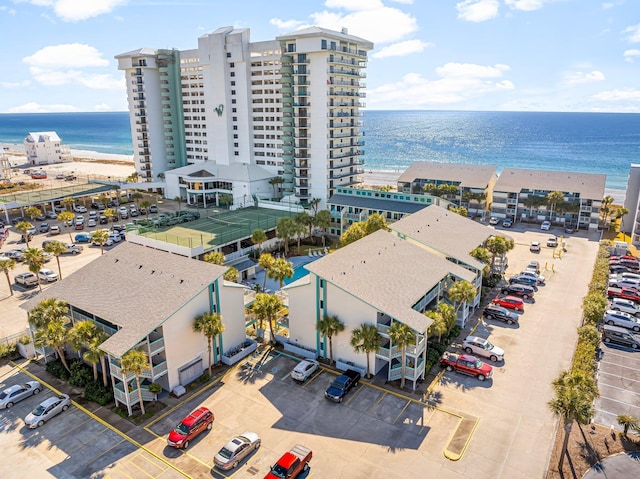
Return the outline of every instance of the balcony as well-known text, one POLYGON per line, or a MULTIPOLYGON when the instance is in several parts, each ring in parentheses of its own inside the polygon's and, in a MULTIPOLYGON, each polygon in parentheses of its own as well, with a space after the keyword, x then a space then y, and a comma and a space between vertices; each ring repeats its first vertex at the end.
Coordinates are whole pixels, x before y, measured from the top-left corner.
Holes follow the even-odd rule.
MULTIPOLYGON (((420 377, 424 370, 424 364, 422 358, 419 358, 416 365, 413 367, 405 366, 404 371, 404 375, 405 379, 416 380, 420 377)), ((394 380, 401 379, 402 375, 402 366, 401 365, 390 368, 389 375, 389 380, 394 380)))
POLYGON ((357 169, 351 169, 350 171, 346 172, 341 172, 337 173, 331 172, 329 176, 329 179, 338 179, 364 173, 364 169, 359 169, 355 168, 357 169))
POLYGON ((364 154, 364 151, 360 150, 353 150, 355 151, 339 153, 334 153, 331 157, 327 158, 330 160, 335 159, 345 158, 355 156, 359 156, 364 154))

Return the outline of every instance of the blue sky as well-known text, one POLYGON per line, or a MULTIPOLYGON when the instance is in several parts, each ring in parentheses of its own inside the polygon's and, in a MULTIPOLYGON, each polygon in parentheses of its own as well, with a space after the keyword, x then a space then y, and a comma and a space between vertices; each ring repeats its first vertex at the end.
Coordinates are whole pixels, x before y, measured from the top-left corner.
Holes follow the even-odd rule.
POLYGON ((640 2, 636 0, 289 0, 264 1, 236 0, 0 0, 0 23, 4 47, 0 51, 0 113, 79 111, 122 111, 127 109, 123 72, 119 71, 113 56, 142 47, 188 49, 197 47, 197 37, 223 26, 250 27, 252 41, 268 40, 311 24, 337 30, 347 26, 349 32, 375 42, 367 70, 367 109, 385 109, 628 112, 640 113, 640 2))

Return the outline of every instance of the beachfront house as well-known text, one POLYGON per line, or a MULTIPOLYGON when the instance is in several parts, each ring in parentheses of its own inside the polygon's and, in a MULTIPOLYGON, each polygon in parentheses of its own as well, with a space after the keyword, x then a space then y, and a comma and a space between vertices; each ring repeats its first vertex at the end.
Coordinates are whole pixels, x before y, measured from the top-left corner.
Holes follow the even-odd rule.
POLYGON ((69 162, 73 160, 69 146, 62 145, 62 141, 55 131, 47 132, 30 132, 23 142, 27 159, 30 165, 44 165, 65 162, 69 162))
POLYGON ((420 194, 428 194, 440 196, 456 205, 465 207, 471 216, 484 215, 491 203, 491 192, 497 179, 496 166, 446 163, 418 161, 412 163, 397 180, 397 192, 420 194), (453 187, 448 190, 442 187, 453 187))
POLYGON ((339 236, 355 222, 364 222, 372 214, 376 213, 382 215, 388 223, 395 222, 432 204, 445 207, 454 206, 450 201, 432 195, 403 193, 402 192, 349 187, 338 187, 328 202, 328 208, 331 213, 331 219, 330 234, 339 236))
POLYGON ((135 379, 132 374, 122 374, 120 360, 131 349, 140 349, 147 354, 151 367, 142 373, 142 391, 144 400, 153 400, 154 396, 148 389, 149 383, 159 383, 165 391, 172 391, 198 378, 208 366, 208 352, 206 336, 193 331, 194 317, 207 312, 216 312, 222 315, 225 330, 216 340, 213 355, 214 361, 228 362, 225 354, 244 346, 250 347, 245 334, 243 299, 245 287, 224 281, 222 277, 227 268, 125 242, 47 289, 21 306, 28 312, 46 298, 57 298, 68 302, 71 323, 89 319, 110 336, 99 346, 107 355, 107 362, 117 405, 125 407, 131 415, 132 407, 139 402, 135 379))
POLYGON ((605 192, 606 175, 572 172, 505 168, 501 173, 493 189, 493 201, 491 207, 491 215, 498 218, 509 218, 516 222, 541 223, 546 220, 557 226, 566 226, 593 231, 599 227, 600 209, 605 192), (559 202, 549 202, 549 195, 553 192, 560 192, 564 199, 559 202))

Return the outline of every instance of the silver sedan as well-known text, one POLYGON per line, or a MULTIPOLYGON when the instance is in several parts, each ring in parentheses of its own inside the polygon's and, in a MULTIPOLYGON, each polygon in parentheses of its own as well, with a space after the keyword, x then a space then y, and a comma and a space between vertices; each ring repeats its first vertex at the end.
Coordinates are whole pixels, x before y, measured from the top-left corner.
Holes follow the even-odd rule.
POLYGON ((32 429, 43 425, 47 421, 61 412, 66 411, 70 406, 70 400, 69 396, 65 394, 60 394, 62 395, 52 397, 47 399, 41 403, 30 413, 25 417, 25 424, 32 429))
POLYGON ((215 465, 221 469, 226 470, 237 467, 239 463, 253 451, 259 448, 261 442, 259 437, 256 433, 250 432, 245 432, 240 435, 235 437, 230 441, 215 455, 214 460, 215 465))
POLYGON ((41 384, 37 381, 30 381, 25 383, 11 386, 12 387, 7 388, 0 393, 0 409, 11 408, 16 403, 29 396, 38 394, 41 390, 41 384))

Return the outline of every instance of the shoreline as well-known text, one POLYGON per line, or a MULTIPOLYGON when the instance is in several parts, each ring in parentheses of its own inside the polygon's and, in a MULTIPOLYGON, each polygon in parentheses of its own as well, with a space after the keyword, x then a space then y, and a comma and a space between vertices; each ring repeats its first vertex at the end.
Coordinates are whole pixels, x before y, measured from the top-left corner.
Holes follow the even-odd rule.
MULTIPOLYGON (((74 161, 49 165, 43 165, 43 169, 48 171, 89 174, 99 174, 104 176, 125 177, 132 173, 131 169, 134 168, 133 155, 114 154, 102 153, 95 151, 70 149, 74 161), (99 171, 95 171, 99 165, 99 171)), ((396 186, 398 178, 403 174, 405 170, 384 170, 366 169, 362 176, 364 186, 371 187, 396 186)), ((19 144, 0 143, 0 148, 6 148, 5 152, 14 167, 26 166, 24 146, 19 144)), ((626 189, 619 189, 605 188, 605 195, 613 196, 615 204, 623 204, 626 194, 626 189)))

